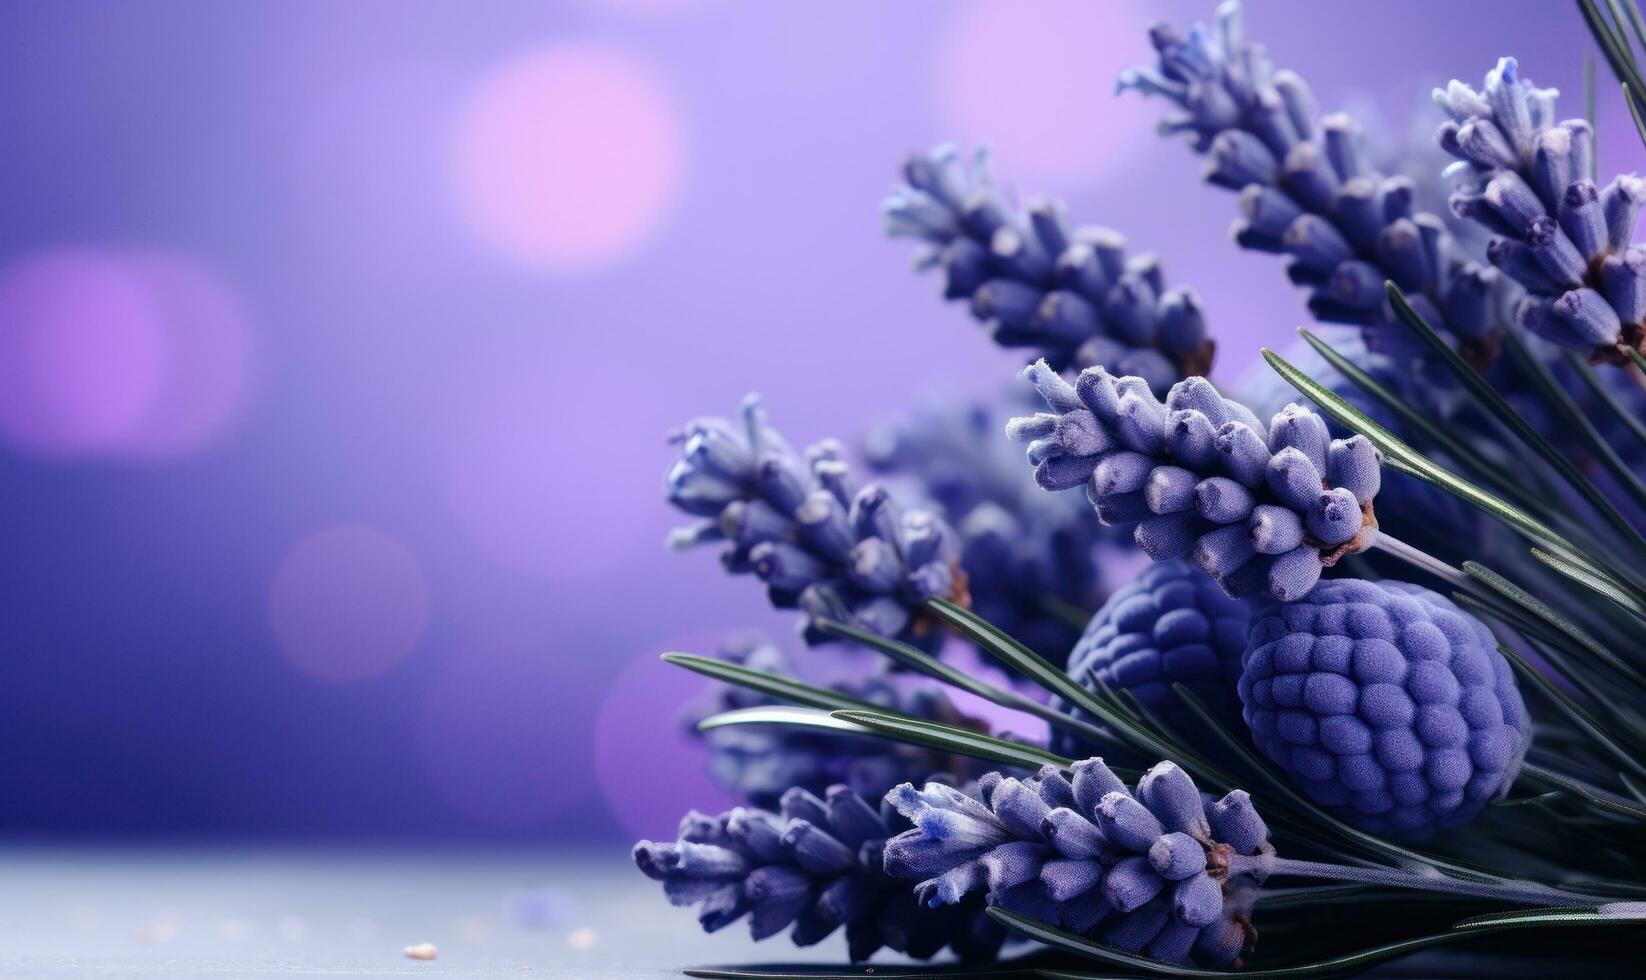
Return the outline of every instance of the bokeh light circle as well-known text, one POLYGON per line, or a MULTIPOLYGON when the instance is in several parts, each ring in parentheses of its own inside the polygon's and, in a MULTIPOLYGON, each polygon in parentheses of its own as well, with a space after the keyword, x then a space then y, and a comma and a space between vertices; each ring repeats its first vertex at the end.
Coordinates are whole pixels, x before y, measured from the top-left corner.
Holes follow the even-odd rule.
POLYGON ((404 546, 378 530, 359 526, 337 526, 307 535, 290 548, 277 569, 269 592, 268 617, 281 651, 300 669, 319 679, 335 682, 357 681, 384 674, 406 657, 422 638, 429 619, 429 589, 416 559, 404 546))
MULTIPOLYGON (((441 798, 451 807, 487 827, 510 831, 530 827, 579 805, 594 788, 592 733, 601 684, 574 660, 590 651, 572 649, 517 651, 477 650, 470 648, 453 653, 426 682, 420 702, 418 725, 420 752, 428 778, 441 798)), ((651 774, 636 770, 625 777, 645 781, 651 774)))
POLYGON ((20 447, 47 453, 73 455, 108 451, 136 429, 165 381, 164 329, 140 279, 114 255, 91 249, 63 249, 29 257, 6 271, 0 281, 0 433, 20 447))
POLYGON ((682 728, 682 708, 714 686, 700 676, 662 662, 657 655, 670 649, 709 654, 716 645, 707 636, 691 638, 646 652, 629 663, 608 690, 595 724, 595 768, 607 805, 632 838, 666 838, 673 833, 681 816, 691 808, 710 813, 723 811, 741 801, 716 785, 707 773, 708 753, 702 742, 682 728))
POLYGON ((658 230, 678 195, 685 158, 679 116, 664 84, 648 67, 625 53, 598 45, 563 43, 527 52, 495 68, 480 84, 461 117, 456 136, 454 174, 461 212, 482 241, 523 266, 541 270, 578 271, 600 267, 631 253, 658 230))
POLYGON ((986 144, 999 155, 999 172, 1038 180, 1097 181, 1135 155, 1136 142, 1153 138, 1152 123, 1162 108, 1133 93, 1115 97, 1113 85, 1120 69, 1147 58, 1146 23, 1130 0, 1109 0, 1099 3, 1070 0, 1029 4, 1003 0, 975 0, 957 14, 939 45, 936 68, 938 101, 949 132, 968 145, 986 144))
POLYGON ((246 398, 252 361, 250 333, 241 305, 223 283, 187 257, 171 253, 94 248, 65 248, 46 251, 25 259, 0 274, 0 436, 25 449, 63 456, 171 456, 205 448, 228 428, 246 398))

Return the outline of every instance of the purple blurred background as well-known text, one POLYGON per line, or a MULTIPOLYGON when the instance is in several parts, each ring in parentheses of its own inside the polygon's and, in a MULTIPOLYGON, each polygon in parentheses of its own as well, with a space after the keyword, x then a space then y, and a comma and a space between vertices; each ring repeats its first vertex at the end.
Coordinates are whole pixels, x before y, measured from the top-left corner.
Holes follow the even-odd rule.
MULTIPOLYGON (((1076 219, 1116 226, 1204 296, 1229 381, 1305 319, 1277 261, 1228 244, 1233 198, 1199 183, 1199 160, 1151 131, 1160 106, 1110 95, 1117 70, 1147 57, 1146 24, 1210 17, 1213 2, 758 3, 723 0, 438 3, 169 1, 0 5, 0 385, 1 833, 19 837, 504 837, 608 840, 668 832, 681 809, 721 803, 671 714, 700 684, 656 662, 663 649, 707 651, 731 628, 791 632, 750 583, 721 576, 711 553, 665 553, 664 432, 692 415, 729 412, 747 389, 766 393, 772 420, 798 441, 855 436, 934 390, 997 391, 1015 367, 881 235, 876 208, 905 152, 941 141, 987 142, 1017 188, 1066 198, 1076 219)), ((1366 125, 1405 139, 1429 85, 1455 75, 1475 81, 1505 52, 1580 115, 1585 34, 1575 8, 1561 3, 1251 1, 1248 29, 1312 83, 1324 109, 1353 107, 1366 125)), ((1602 84, 1599 128, 1603 172, 1638 167, 1640 150, 1612 84, 1602 84)))

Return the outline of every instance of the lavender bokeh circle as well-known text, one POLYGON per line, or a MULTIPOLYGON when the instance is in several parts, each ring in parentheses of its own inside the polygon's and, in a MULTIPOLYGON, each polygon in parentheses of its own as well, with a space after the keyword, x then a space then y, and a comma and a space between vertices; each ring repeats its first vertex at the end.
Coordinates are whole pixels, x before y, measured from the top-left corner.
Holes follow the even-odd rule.
POLYGON ((386 673, 406 657, 421 639, 429 619, 429 589, 416 559, 403 545, 379 531, 359 526, 338 526, 315 532, 296 542, 283 557, 270 586, 267 614, 280 649, 295 666, 318 679, 334 682, 359 681, 386 673))

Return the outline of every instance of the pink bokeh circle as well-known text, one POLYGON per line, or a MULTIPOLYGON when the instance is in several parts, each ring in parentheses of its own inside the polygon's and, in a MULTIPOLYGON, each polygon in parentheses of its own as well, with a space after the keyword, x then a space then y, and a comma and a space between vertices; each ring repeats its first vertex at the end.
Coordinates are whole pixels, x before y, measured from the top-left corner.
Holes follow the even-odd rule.
POLYGON ((662 651, 677 650, 706 654, 714 652, 714 641, 705 636, 684 639, 672 645, 659 646, 634 658, 609 688, 596 721, 594 751, 596 773, 608 807, 632 837, 664 839, 673 833, 681 816, 692 809, 713 813, 735 806, 740 800, 715 784, 707 773, 708 753, 701 740, 689 733, 682 724, 682 708, 711 689, 714 682, 658 659, 662 651))
POLYGON ((243 405, 249 385, 252 357, 249 325, 238 301, 220 280, 181 254, 88 247, 52 249, 23 260, 0 275, 0 436, 25 449, 62 456, 172 456, 205 448, 227 430, 243 405))
POLYGON ((648 67, 624 52, 591 43, 562 43, 526 52, 496 67, 480 83, 459 121, 455 142, 454 177, 461 212, 482 242, 523 266, 538 270, 579 271, 602 267, 633 252, 657 232, 678 196, 685 156, 679 114, 663 82, 648 67))
MULTIPOLYGON (((427 776, 440 797, 455 810, 488 827, 509 830, 531 827, 581 804, 594 788, 592 730, 602 684, 574 661, 588 651, 558 650, 500 651, 469 648, 452 654, 427 681, 420 700, 418 726, 420 753, 427 776)), ((645 773, 628 773, 629 778, 644 779, 645 773)))
POLYGON ((338 526, 316 532, 299 540, 287 551, 274 576, 268 597, 268 617, 280 649, 295 666, 314 677, 331 682, 359 681, 387 673, 410 653, 424 634, 429 618, 429 588, 416 559, 403 545, 378 530, 357 526, 338 526))
POLYGON ((1109 0, 1101 3, 1066 0, 1030 4, 1001 0, 974 0, 955 16, 939 45, 936 66, 937 99, 948 130, 967 145, 987 144, 999 155, 1001 172, 1039 180, 1082 182, 1099 180, 1135 154, 1136 141, 1153 139, 1153 122, 1161 108, 1135 95, 1114 96, 1114 82, 1121 69, 1148 57, 1144 19, 1130 0, 1109 0))
POLYGON ((95 454, 117 448, 139 425, 164 384, 166 369, 164 325, 142 282, 116 255, 95 249, 61 249, 35 255, 8 269, 0 280, 0 431, 8 441, 29 450, 62 455, 95 454))

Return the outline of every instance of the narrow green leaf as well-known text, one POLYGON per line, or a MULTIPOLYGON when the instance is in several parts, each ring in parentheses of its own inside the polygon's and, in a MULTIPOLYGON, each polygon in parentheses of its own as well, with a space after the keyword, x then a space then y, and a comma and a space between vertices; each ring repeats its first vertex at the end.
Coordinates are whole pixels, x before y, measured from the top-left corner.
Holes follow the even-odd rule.
POLYGON ((1555 409, 1556 416, 1564 420, 1564 426, 1577 434, 1580 440, 1631 496, 1639 506, 1646 507, 1646 487, 1602 437, 1586 414, 1578 408, 1568 392, 1555 380, 1548 368, 1529 351, 1522 340, 1512 331, 1506 331, 1503 339, 1504 349, 1508 351, 1516 366, 1534 385, 1547 403, 1555 409))
POLYGON ((1628 0, 1623 6, 1627 14, 1627 18, 1636 39, 1642 47, 1646 49, 1646 22, 1643 22, 1638 5, 1638 0, 1628 0))
MULTIPOLYGON (((1507 495, 1518 495, 1521 489, 1511 481, 1500 481, 1494 478, 1501 472, 1473 449, 1389 390, 1306 328, 1299 328, 1298 332, 1328 363, 1366 394, 1395 413, 1415 431, 1419 431, 1439 448, 1469 468, 1479 477, 1492 478, 1497 489, 1507 495)), ((1528 501, 1520 500, 1524 507, 1528 501)))
POLYGON ((1453 925, 1453 930, 1471 930, 1494 926, 1513 925, 1583 923, 1609 921, 1615 924, 1621 924, 1625 921, 1615 916, 1604 916, 1598 907, 1588 907, 1578 906, 1512 910, 1478 915, 1461 920, 1453 925))
POLYGON ((1644 145, 1646 145, 1646 118, 1643 118, 1642 109, 1629 82, 1623 82, 1622 91, 1632 119, 1644 145))
POLYGON ((803 728, 826 733, 872 737, 877 737, 877 733, 863 727, 834 717, 826 710, 784 705, 768 705, 732 710, 715 714, 697 723, 697 730, 705 732, 721 728, 751 725, 777 725, 794 728, 803 728))
POLYGON ((1039 718, 1056 727, 1077 733, 1089 740, 1114 745, 1121 744, 1113 734, 1051 706, 984 682, 916 648, 878 635, 851 625, 831 620, 818 620, 815 625, 824 632, 846 638, 883 654, 904 666, 996 704, 1039 718))
POLYGON ((1646 446, 1646 426, 1629 411, 1586 361, 1573 351, 1563 351, 1563 356, 1570 368, 1579 375, 1594 394, 1624 425, 1642 444, 1646 446))
POLYGON ((901 716, 877 710, 843 710, 832 713, 835 718, 858 726, 882 737, 1032 770, 1048 764, 1067 770, 1075 761, 1035 746, 1009 741, 951 726, 901 716))
POLYGON ((661 655, 663 661, 721 681, 756 691, 790 703, 827 710, 861 707, 875 707, 872 703, 835 691, 750 669, 741 665, 713 658, 678 652, 669 652, 661 655))
MULTIPOLYGON (((1626 345, 1625 349, 1633 361, 1636 368, 1642 372, 1646 372, 1646 355, 1644 355, 1637 349, 1631 346, 1626 345)), ((1631 109, 1635 105, 1631 102, 1631 109)))
POLYGON ((1615 580, 1594 567, 1568 555, 1558 555, 1534 546, 1531 550, 1532 555, 1558 572, 1598 593, 1630 613, 1642 623, 1646 623, 1646 606, 1629 593, 1615 580))
POLYGON ((1411 306, 1398 286, 1392 282, 1386 282, 1386 293, 1397 316, 1443 361, 1479 404, 1540 456, 1609 523, 1638 549, 1646 553, 1646 537, 1632 525, 1570 459, 1527 422, 1479 372, 1465 362, 1411 306))
POLYGON ((1546 768, 1529 763, 1523 764, 1522 775, 1545 784, 1554 786, 1580 798, 1593 807, 1640 821, 1646 821, 1646 808, 1620 797, 1604 792, 1546 768))
MULTIPOLYGON (((1592 715, 1516 652, 1501 645, 1497 647, 1515 669, 1580 731, 1587 735, 1600 749, 1616 758, 1628 767, 1645 774, 1646 770, 1636 759, 1636 754, 1618 743, 1592 715)), ((1630 734, 1638 737, 1639 733, 1631 727, 1630 734)))
POLYGON ((1477 562, 1467 560, 1462 567, 1464 571, 1510 601, 1569 637, 1599 660, 1637 685, 1646 687, 1646 677, 1623 661, 1586 631, 1496 572, 1477 562))

